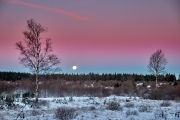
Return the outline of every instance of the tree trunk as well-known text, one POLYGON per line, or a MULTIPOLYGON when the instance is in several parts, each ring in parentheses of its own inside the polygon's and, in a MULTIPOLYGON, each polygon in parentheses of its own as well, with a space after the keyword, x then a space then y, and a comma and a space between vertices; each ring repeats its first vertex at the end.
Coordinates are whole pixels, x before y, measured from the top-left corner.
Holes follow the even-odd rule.
POLYGON ((157 91, 157 84, 158 74, 156 74, 156 84, 155 88, 156 86, 155 91, 157 91))
POLYGON ((36 98, 36 102, 38 102, 39 93, 38 84, 39 84, 38 79, 38 71, 36 69, 36 93, 35 98, 36 96, 35 100, 36 98))

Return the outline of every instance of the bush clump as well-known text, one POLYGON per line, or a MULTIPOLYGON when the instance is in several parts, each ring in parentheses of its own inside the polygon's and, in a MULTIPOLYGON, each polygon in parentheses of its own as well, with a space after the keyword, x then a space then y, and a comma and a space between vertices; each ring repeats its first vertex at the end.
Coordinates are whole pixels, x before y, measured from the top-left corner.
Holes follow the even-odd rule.
POLYGON ((57 108, 57 109, 55 113, 56 118, 58 118, 60 120, 66 120, 73 119, 75 116, 75 109, 71 108, 64 107, 61 107, 57 108))
POLYGON ((125 107, 129 108, 133 108, 134 107, 134 103, 131 103, 129 102, 125 104, 125 107))
POLYGON ((22 97, 25 98, 33 98, 35 95, 34 94, 29 92, 24 92, 26 93, 23 93, 22 97))
POLYGON ((120 87, 120 84, 119 83, 115 83, 114 86, 115 88, 120 87))
POLYGON ((40 108, 45 106, 49 106, 49 102, 46 100, 39 100, 38 102, 34 101, 32 101, 29 103, 32 107, 36 109, 40 109, 40 108))
POLYGON ((164 101, 159 105, 162 107, 166 107, 171 106, 171 103, 168 101, 164 101))
POLYGON ((119 103, 115 101, 112 101, 108 103, 107 109, 115 111, 113 110, 122 110, 122 109, 119 103))
POLYGON ((152 111, 151 106, 149 105, 140 105, 138 110, 140 111, 138 112, 148 112, 152 111))
POLYGON ((126 111, 126 117, 131 116, 129 115, 133 115, 137 116, 138 114, 137 110, 133 110, 129 109, 126 111))
POLYGON ((40 111, 34 109, 31 111, 31 115, 34 116, 41 115, 40 111))
POLYGON ((90 106, 90 108, 89 106, 90 110, 95 110, 97 108, 94 106, 90 106))
POLYGON ((159 108, 155 110, 157 111, 154 112, 154 116, 156 120, 159 119, 163 119, 167 120, 167 115, 166 111, 163 111, 163 110, 159 108))
POLYGON ((10 107, 14 107, 14 96, 8 95, 7 94, 5 101, 7 106, 10 107))
POLYGON ((180 111, 175 111, 175 118, 180 118, 180 111))

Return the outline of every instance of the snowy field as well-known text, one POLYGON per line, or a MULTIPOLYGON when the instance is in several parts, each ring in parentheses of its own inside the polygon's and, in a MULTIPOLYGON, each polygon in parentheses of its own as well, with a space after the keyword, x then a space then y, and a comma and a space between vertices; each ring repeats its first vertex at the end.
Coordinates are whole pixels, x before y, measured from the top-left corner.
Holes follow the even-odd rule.
POLYGON ((1 105, 0 114, 0 120, 56 120, 64 120, 68 119, 79 120, 180 120, 180 102, 170 101, 151 100, 147 100, 141 99, 137 97, 131 97, 110 96, 108 97, 70 97, 48 98, 40 98, 38 104, 36 104, 30 100, 25 100, 23 103, 21 98, 15 99, 14 107, 10 108, 6 106, 1 105), (56 111, 59 107, 59 112, 56 111))

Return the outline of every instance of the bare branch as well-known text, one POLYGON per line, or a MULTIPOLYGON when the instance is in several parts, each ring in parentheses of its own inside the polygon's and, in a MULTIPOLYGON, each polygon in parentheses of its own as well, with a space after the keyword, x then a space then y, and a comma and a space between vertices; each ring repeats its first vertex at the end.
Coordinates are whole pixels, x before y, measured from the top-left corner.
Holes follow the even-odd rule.
POLYGON ((166 72, 165 71, 165 66, 167 63, 167 59, 165 57, 164 52, 163 54, 162 50, 157 50, 152 56, 151 54, 150 61, 148 67, 148 71, 153 74, 158 74, 166 72))

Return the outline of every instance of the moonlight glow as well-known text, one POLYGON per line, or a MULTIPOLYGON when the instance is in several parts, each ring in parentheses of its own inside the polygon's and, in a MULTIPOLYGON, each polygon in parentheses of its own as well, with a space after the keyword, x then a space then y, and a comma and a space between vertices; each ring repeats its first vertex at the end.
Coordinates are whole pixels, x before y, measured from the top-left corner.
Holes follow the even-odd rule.
POLYGON ((75 70, 77 69, 77 66, 73 66, 72 69, 75 70))

